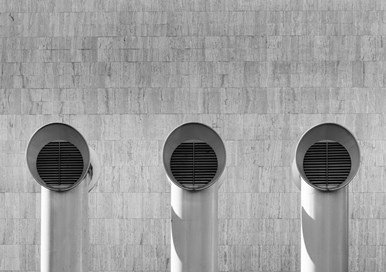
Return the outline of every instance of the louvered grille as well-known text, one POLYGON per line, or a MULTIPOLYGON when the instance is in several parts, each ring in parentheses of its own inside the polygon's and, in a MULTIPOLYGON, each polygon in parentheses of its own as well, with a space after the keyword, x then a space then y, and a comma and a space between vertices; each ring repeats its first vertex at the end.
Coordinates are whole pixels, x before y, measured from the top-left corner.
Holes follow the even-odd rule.
POLYGON ((217 156, 211 146, 206 143, 200 142, 186 142, 180 144, 174 151, 171 157, 170 167, 173 175, 177 182, 178 182, 184 187, 188 189, 196 190, 204 187, 211 182, 216 174, 218 166, 217 156))
POLYGON ((351 159, 349 154, 345 147, 338 142, 326 141, 321 141, 312 145, 307 151, 304 158, 303 165, 304 171, 308 181, 317 187, 328 190, 336 188, 346 181, 351 169, 351 159))
POLYGON ((40 177, 46 184, 49 187, 57 189, 68 189, 75 183, 78 181, 82 174, 84 165, 82 156, 79 150, 72 143, 63 141, 56 141, 49 143, 42 148, 37 157, 37 170, 40 177))

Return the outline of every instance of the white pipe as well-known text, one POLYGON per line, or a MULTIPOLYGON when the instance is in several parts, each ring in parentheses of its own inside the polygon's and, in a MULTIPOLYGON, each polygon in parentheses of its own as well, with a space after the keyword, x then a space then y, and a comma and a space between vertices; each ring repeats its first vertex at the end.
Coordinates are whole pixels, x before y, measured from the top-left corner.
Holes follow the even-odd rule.
POLYGON ((349 214, 348 193, 348 185, 352 180, 358 171, 360 163, 360 152, 358 143, 352 133, 340 125, 332 123, 325 123, 316 126, 310 129, 301 137, 296 148, 295 157, 292 167, 292 178, 296 187, 301 190, 301 272, 348 272, 348 231, 349 214), (350 155, 351 164, 351 168, 345 180, 335 187, 331 188, 320 187, 317 183, 313 183, 309 181, 303 167, 306 151, 315 143, 320 141, 333 141, 343 145, 350 155))
POLYGON ((28 167, 32 175, 37 182, 42 185, 41 190, 41 272, 87 272, 88 258, 88 192, 92 190, 97 184, 97 180, 100 174, 100 163, 97 155, 93 150, 89 148, 87 142, 79 132, 71 126, 60 123, 51 123, 40 128, 34 133, 29 142, 26 153, 28 167), (83 167, 81 175, 71 184, 65 188, 58 186, 59 184, 49 185, 40 175, 37 165, 37 159, 42 148, 48 143, 53 141, 67 141, 74 145, 82 155, 83 167))
POLYGON ((207 126, 199 123, 186 123, 175 129, 168 137, 164 145, 163 154, 163 163, 171 185, 171 266, 171 272, 218 272, 217 258, 218 250, 218 191, 221 185, 220 177, 225 167, 226 159, 226 153, 224 144, 219 136, 214 130, 207 126), (195 191, 185 187, 179 180, 176 180, 171 170, 171 158, 174 151, 181 143, 189 141, 201 141, 207 143, 215 152, 218 164, 216 173, 206 185, 195 191))
POLYGON ((171 272, 217 272, 218 236, 218 191, 219 185, 216 183, 204 190, 198 191, 191 191, 183 189, 171 182, 171 219, 171 272))
POLYGON ((348 190, 347 186, 335 191, 325 192, 316 189, 312 187, 302 179, 301 184, 301 204, 302 208, 301 215, 301 272, 348 272, 348 190))
POLYGON ((41 272, 87 272, 88 258, 88 201, 89 179, 91 178, 88 174, 85 179, 77 187, 65 192, 57 192, 41 187, 41 272))

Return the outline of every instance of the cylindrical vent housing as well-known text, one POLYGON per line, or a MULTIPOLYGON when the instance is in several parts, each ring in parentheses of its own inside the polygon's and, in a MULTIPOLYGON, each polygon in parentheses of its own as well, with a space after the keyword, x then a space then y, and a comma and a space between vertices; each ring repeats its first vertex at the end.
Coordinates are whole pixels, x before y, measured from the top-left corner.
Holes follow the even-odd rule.
POLYGON ((308 184, 317 189, 327 191, 331 191, 339 189, 348 184, 353 178, 357 172, 359 167, 360 157, 359 145, 353 135, 345 128, 337 124, 331 123, 325 123, 312 128, 303 135, 298 144, 296 151, 296 164, 301 176, 308 184))
POLYGON ((51 123, 39 129, 32 137, 27 148, 27 163, 30 171, 37 182, 48 189, 55 191, 64 191, 72 189, 82 181, 86 175, 90 166, 90 152, 87 143, 81 134, 75 129, 68 125, 60 123, 51 123))
POLYGON ((183 189, 190 190, 201 190, 207 188, 217 181, 224 169, 226 156, 224 144, 218 134, 212 129, 205 125, 198 123, 187 123, 177 128, 170 134, 165 143, 163 153, 163 161, 167 174, 172 182, 183 189))

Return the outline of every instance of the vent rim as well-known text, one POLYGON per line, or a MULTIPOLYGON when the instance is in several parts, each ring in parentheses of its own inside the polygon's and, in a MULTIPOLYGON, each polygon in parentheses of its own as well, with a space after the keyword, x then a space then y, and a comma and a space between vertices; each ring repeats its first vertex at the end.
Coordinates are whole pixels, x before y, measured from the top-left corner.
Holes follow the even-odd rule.
POLYGON ((31 174, 37 183, 46 189, 57 192, 66 192, 71 190, 78 186, 85 178, 88 175, 91 163, 91 154, 87 142, 80 132, 68 124, 58 122, 54 122, 45 125, 35 131, 32 135, 28 143, 26 150, 26 159, 28 168, 31 174), (54 141, 66 141, 72 143, 81 153, 83 160, 83 168, 82 173, 78 180, 73 185, 66 188, 55 188, 47 184, 41 178, 37 170, 37 157, 42 148, 47 144, 54 141))
POLYGON ((328 122, 326 123, 319 124, 311 128, 302 135, 297 144, 295 154, 295 159, 294 161, 300 177, 310 186, 320 191, 327 192, 331 192, 339 190, 347 186, 355 177, 358 172, 360 166, 361 156, 359 145, 355 137, 352 132, 340 124, 328 122), (351 159, 351 167, 350 172, 346 180, 337 187, 329 189, 316 186, 309 181, 305 174, 303 166, 303 162, 305 154, 312 144, 319 141, 324 141, 335 141, 342 145, 348 152, 351 159))
POLYGON ((173 130, 168 136, 163 147, 163 165, 169 180, 173 184, 182 189, 191 192, 198 192, 209 188, 216 184, 220 186, 219 180, 225 168, 226 160, 226 153, 225 146, 219 134, 210 127, 204 124, 196 122, 190 122, 181 125, 173 130), (183 142, 205 142, 213 149, 217 158, 218 166, 214 177, 208 184, 199 188, 188 188, 181 185, 174 177, 171 171, 170 162, 173 151, 183 142))

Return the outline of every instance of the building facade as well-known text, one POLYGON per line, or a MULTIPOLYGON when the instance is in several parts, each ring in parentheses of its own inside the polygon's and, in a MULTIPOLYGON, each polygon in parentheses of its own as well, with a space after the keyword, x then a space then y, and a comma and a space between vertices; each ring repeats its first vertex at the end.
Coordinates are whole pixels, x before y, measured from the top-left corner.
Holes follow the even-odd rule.
POLYGON ((291 167, 297 142, 303 133, 321 122, 335 122, 348 128, 358 140, 361 152, 361 165, 358 174, 349 186, 349 272, 381 272, 386 270, 386 4, 384 0, 279 0, 275 1, 221 0, 173 1, 139 0, 0 0, 0 70, 0 271, 39 271, 40 241, 40 187, 29 173, 25 159, 25 150, 30 137, 42 125, 52 122, 65 122, 79 130, 99 156, 101 163, 101 176, 97 186, 89 195, 89 222, 90 230, 89 271, 106 271, 166 272, 170 270, 170 186, 162 164, 162 149, 164 142, 171 131, 185 122, 200 122, 211 127, 220 135, 226 146, 227 160, 219 193, 219 244, 218 259, 220 272, 258 271, 267 272, 281 271, 290 272, 300 271, 300 193, 291 179, 291 167))

